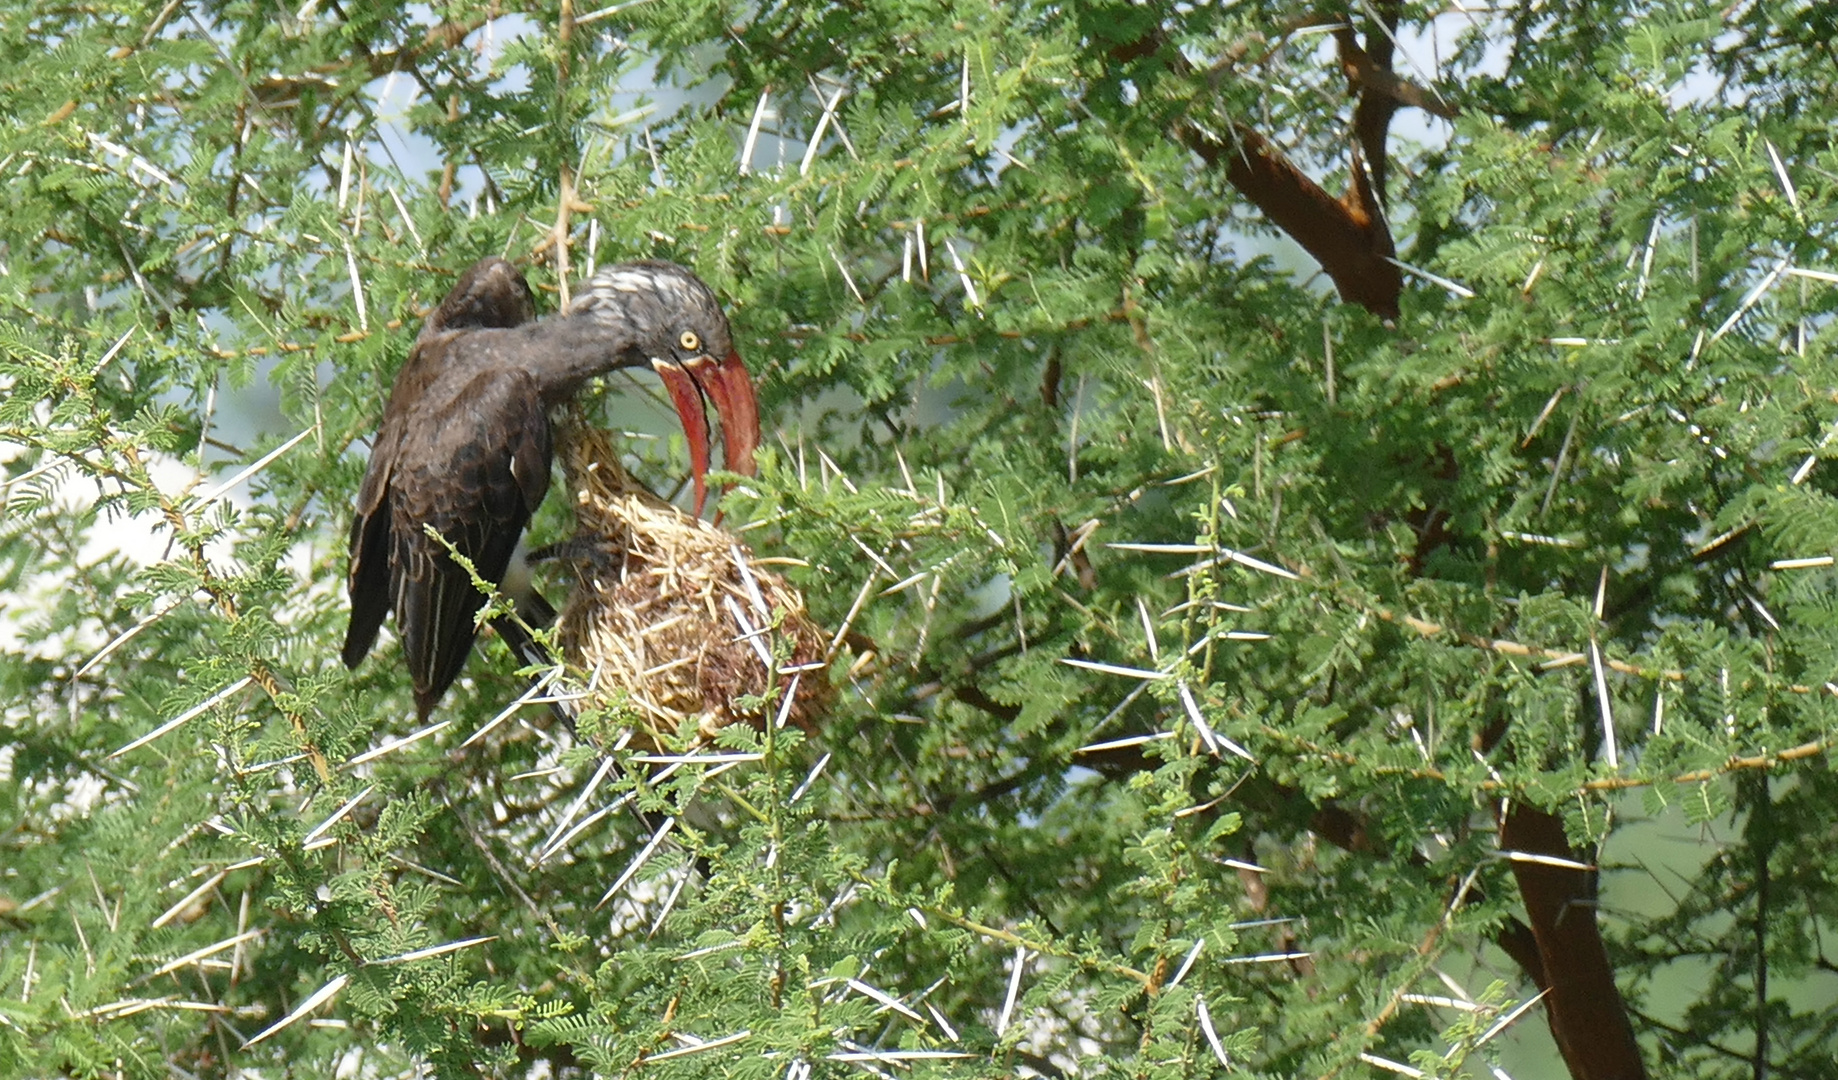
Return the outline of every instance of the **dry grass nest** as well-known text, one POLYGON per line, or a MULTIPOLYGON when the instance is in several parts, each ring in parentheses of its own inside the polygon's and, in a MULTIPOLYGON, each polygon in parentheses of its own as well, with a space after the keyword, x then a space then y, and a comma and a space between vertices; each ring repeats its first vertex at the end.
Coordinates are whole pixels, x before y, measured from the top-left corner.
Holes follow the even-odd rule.
POLYGON ((796 589, 761 563, 738 538, 659 499, 627 474, 605 432, 576 421, 562 426, 560 450, 578 526, 569 557, 579 578, 559 617, 559 638, 566 661, 584 673, 590 691, 582 707, 606 706, 622 692, 642 718, 634 742, 658 745, 658 736, 694 730, 704 742, 729 723, 788 722, 809 730, 831 694, 824 663, 827 642, 796 589), (756 702, 776 687, 765 705, 756 702))

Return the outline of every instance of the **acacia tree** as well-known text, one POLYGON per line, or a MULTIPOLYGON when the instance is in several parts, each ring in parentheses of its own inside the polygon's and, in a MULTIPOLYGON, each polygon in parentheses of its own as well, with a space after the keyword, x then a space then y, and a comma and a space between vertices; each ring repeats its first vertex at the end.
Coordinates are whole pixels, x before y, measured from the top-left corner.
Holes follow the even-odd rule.
MULTIPOLYGON (((1493 13, 1387 0, 1342 7, 1095 3, 626 4, 595 10, 320 2, 6 7, 0 222, 5 726, 0 732, 0 1069, 13 1076, 388 1073, 968 1074, 1818 1076, 1833 1058, 1829 737, 1835 664, 1832 283, 1833 12, 1819 3, 1521 5, 1493 13), (724 499, 728 524, 785 567, 835 641, 833 703, 813 731, 724 732, 746 761, 604 776, 616 714, 564 731, 535 707, 473 739, 525 686, 501 645, 486 643, 432 728, 418 730, 390 650, 352 675, 341 667, 343 531, 369 433, 419 318, 476 256, 515 256, 555 307, 596 262, 655 256, 691 264, 724 297, 770 418, 760 476, 724 499), (278 388, 287 429, 227 440, 219 405, 256 381, 278 388), (1640 818, 1668 820, 1698 846, 1666 866, 1619 837, 1640 818), (694 91, 661 109, 629 91, 651 71, 694 91), (1291 275, 1265 254, 1271 235, 1299 244, 1311 268, 1291 275)), ((660 443, 635 443, 641 473, 660 486, 681 473, 660 443)), ((552 505, 533 531, 558 540, 569 526, 552 505)))

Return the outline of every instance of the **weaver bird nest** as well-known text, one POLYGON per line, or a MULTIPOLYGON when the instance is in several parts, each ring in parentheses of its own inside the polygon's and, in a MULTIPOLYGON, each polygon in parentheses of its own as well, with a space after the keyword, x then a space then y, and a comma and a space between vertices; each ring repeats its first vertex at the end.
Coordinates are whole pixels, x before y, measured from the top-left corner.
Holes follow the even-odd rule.
POLYGON ((824 661, 826 642, 795 588, 763 565, 737 538, 657 497, 629 476, 603 430, 579 421, 562 426, 560 450, 578 525, 575 539, 564 546, 579 579, 559 617, 559 639, 566 661, 583 672, 589 689, 581 707, 604 707, 623 694, 648 731, 634 731, 635 741, 657 744, 659 736, 693 730, 705 741, 729 723, 792 723, 808 729, 830 694, 824 661))

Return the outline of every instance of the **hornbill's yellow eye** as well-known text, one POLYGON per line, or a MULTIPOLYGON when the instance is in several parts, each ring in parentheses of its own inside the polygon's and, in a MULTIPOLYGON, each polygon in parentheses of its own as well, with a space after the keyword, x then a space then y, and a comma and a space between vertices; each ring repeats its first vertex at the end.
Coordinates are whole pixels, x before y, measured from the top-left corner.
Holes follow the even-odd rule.
POLYGON ((679 344, 685 350, 693 352, 700 349, 701 343, 699 337, 694 331, 684 329, 679 338, 679 344))

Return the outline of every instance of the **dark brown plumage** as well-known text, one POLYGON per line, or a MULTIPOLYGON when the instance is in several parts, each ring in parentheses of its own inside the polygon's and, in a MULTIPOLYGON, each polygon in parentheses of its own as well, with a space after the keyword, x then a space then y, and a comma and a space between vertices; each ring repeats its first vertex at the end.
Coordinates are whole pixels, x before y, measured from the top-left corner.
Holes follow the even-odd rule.
POLYGON ((470 650, 484 596, 442 543, 427 535, 430 526, 488 582, 502 584, 520 535, 547 491, 553 452, 547 409, 569 399, 590 377, 618 368, 650 364, 661 373, 681 416, 690 447, 700 513, 709 451, 704 397, 714 403, 723 426, 727 469, 750 474, 758 433, 757 408, 745 370, 733 348, 728 324, 711 291, 689 271, 669 263, 647 262, 613 266, 592 279, 567 315, 535 322, 533 297, 520 272, 502 259, 486 258, 473 265, 425 323, 395 381, 356 504, 350 547, 351 618, 342 656, 352 668, 367 654, 387 613, 393 608, 419 711, 424 718, 457 677, 470 650))

